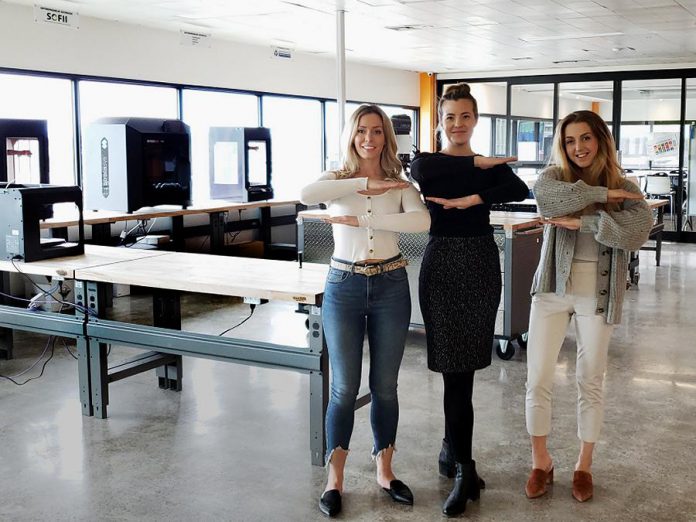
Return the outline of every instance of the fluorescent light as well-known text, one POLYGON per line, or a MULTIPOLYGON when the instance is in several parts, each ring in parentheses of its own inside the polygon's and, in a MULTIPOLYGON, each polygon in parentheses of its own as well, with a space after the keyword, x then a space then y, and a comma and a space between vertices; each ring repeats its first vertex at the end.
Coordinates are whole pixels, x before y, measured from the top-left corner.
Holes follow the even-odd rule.
POLYGON ((612 32, 610 33, 587 33, 565 34, 559 35, 537 36, 528 36, 520 37, 520 40, 528 42, 559 40, 581 39, 586 38, 606 37, 623 35, 623 32, 612 32))

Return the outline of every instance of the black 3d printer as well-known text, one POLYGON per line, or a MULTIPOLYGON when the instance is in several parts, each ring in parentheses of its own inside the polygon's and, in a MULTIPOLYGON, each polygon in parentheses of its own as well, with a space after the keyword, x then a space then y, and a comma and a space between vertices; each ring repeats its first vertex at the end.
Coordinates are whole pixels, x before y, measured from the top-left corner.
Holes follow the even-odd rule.
POLYGON ((49 166, 47 124, 46 120, 13 120, 1 119, 0 124, 0 142, 4 147, 4 153, 0 153, 0 259, 9 260, 17 259, 28 262, 69 255, 78 255, 84 253, 84 231, 82 219, 82 192, 78 186, 48 186, 49 166), (79 212, 78 242, 71 242, 61 238, 41 237, 40 221, 53 216, 53 205, 58 203, 73 203, 79 212))
POLYGON ((152 118, 104 118, 96 121, 87 128, 84 143, 85 156, 84 169, 84 181, 85 209, 131 212, 146 207, 167 204, 185 207, 191 205, 190 129, 181 120, 167 120, 152 118))
POLYGON ((390 118, 395 132, 397 143, 397 155, 407 176, 410 175, 410 166, 413 149, 413 141, 410 135, 412 123, 410 117, 405 114, 397 114, 390 118))
POLYGON ((235 200, 244 202, 266 200, 273 198, 273 191, 271 183, 272 171, 270 130, 266 128, 218 127, 210 127, 209 135, 210 198, 235 200))
POLYGON ((6 153, 0 155, 0 185, 9 183, 30 184, 47 184, 49 180, 49 165, 47 120, 0 119, 0 142, 5 149, 6 153))

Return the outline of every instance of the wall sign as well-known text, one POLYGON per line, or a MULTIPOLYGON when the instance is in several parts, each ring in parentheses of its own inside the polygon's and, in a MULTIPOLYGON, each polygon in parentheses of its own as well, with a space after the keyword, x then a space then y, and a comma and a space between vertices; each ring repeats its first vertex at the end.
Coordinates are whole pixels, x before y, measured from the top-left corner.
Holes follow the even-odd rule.
POLYGON ((76 12, 34 5, 34 18, 36 23, 44 23, 63 26, 77 29, 79 26, 79 14, 76 12))
POLYGON ((211 47, 211 34, 193 32, 189 31, 181 30, 180 32, 181 36, 180 41, 181 45, 211 47))

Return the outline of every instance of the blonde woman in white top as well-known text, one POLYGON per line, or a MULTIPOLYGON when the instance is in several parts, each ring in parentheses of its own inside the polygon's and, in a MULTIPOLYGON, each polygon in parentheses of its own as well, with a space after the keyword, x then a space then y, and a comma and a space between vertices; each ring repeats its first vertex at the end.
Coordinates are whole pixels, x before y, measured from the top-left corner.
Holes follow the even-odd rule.
POLYGON ((398 248, 398 232, 421 232, 429 229, 430 218, 417 190, 401 176, 401 164, 396 155, 396 140, 391 122, 378 106, 362 104, 353 114, 344 131, 344 164, 340 170, 326 173, 302 190, 301 201, 306 204, 326 203, 330 216, 327 221, 332 222, 335 248, 327 280, 322 309, 323 322, 332 375, 330 399, 326 416, 327 464, 329 471, 326 488, 320 499, 320 510, 328 516, 336 516, 341 510, 344 469, 354 422, 354 407, 360 385, 363 343, 367 333, 370 352, 371 421, 374 440, 372 455, 377 464, 377 483, 398 503, 413 504, 413 496, 407 485, 396 479, 391 466, 398 421, 397 379, 410 320, 411 306, 405 262, 398 248))

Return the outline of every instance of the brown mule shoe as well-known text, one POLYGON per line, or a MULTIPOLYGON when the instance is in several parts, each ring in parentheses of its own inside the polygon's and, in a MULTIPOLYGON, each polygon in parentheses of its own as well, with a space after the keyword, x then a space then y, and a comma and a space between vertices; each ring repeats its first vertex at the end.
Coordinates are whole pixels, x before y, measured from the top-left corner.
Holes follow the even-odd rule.
POLYGON ((591 473, 583 471, 575 471, 573 476, 572 495, 577 501, 584 502, 593 497, 593 485, 591 473))
POLYGON ((531 499, 537 498, 543 496, 547 491, 547 485, 553 484, 553 467, 548 471, 538 468, 534 468, 531 473, 526 484, 525 489, 526 496, 531 499))

